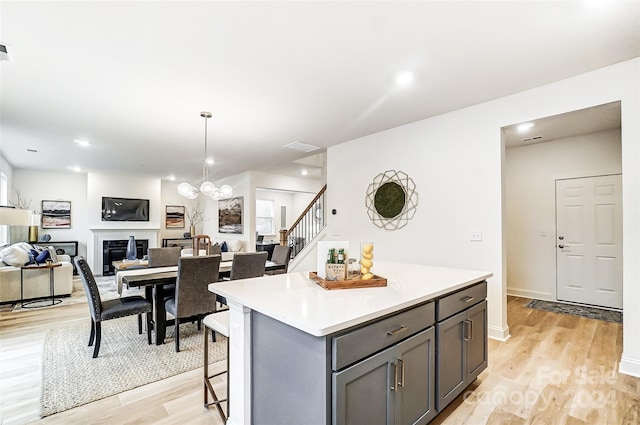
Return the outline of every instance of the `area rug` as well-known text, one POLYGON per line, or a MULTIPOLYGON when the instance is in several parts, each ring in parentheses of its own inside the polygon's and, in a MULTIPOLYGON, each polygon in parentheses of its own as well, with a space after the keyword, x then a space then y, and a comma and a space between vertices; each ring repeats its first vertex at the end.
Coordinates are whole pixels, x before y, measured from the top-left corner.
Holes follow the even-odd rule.
MULTIPOLYGON (((180 325, 180 353, 175 353, 173 340, 159 346, 147 344, 146 332, 138 335, 137 316, 108 320, 102 324, 102 341, 98 358, 92 358, 93 347, 87 346, 90 330, 89 319, 86 324, 50 330, 45 339, 43 354, 42 387, 40 410, 40 416, 44 417, 60 412, 156 381, 201 367, 203 363, 203 332, 197 330, 197 325, 188 323, 180 325)), ((215 362, 226 358, 226 338, 218 335, 215 344, 209 339, 210 361, 215 362)))
POLYGON ((566 314, 593 319, 618 323, 623 323, 623 317, 622 312, 609 310, 595 307, 570 304, 540 300, 533 300, 525 305, 525 307, 535 309, 558 313, 566 314))

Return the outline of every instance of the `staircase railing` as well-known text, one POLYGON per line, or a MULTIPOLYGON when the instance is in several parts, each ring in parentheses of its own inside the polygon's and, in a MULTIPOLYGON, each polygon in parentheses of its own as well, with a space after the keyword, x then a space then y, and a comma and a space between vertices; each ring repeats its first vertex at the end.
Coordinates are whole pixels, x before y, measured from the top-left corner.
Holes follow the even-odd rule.
POLYGON ((305 209, 291 227, 290 229, 284 229, 280 231, 280 245, 292 246, 291 253, 292 259, 302 251, 320 232, 326 226, 325 195, 327 186, 325 184, 323 187, 305 209))

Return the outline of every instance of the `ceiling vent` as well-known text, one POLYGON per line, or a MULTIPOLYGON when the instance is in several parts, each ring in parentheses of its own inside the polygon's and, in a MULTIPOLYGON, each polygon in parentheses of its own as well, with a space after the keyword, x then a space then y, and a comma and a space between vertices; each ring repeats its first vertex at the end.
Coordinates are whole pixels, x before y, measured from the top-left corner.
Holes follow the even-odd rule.
POLYGON ((10 47, 10 46, 0 43, 0 61, 3 61, 12 62, 12 51, 10 47))
POLYGON ((540 135, 541 136, 536 136, 528 138, 522 139, 522 142, 530 142, 539 141, 544 137, 540 135))
POLYGON ((320 149, 320 147, 318 146, 313 145, 297 141, 296 141, 283 146, 287 148, 298 150, 305 152, 311 152, 320 149))

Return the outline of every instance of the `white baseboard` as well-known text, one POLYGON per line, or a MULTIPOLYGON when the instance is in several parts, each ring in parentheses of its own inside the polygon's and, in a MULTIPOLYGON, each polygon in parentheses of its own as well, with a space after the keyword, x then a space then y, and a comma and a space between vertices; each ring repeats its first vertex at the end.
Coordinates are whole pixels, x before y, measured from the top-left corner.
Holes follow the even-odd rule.
POLYGON ((632 359, 624 356, 623 353, 620 363, 618 372, 620 373, 636 377, 640 377, 640 361, 636 359, 632 359))
POLYGON ((494 326, 488 326, 488 337, 492 339, 501 341, 503 342, 510 338, 510 333, 509 328, 510 327, 506 326, 503 328, 498 327, 494 326))
POLYGON ((556 301, 554 295, 550 293, 546 292, 542 292, 516 288, 508 287, 507 290, 507 295, 520 297, 532 299, 537 299, 549 301, 556 301))

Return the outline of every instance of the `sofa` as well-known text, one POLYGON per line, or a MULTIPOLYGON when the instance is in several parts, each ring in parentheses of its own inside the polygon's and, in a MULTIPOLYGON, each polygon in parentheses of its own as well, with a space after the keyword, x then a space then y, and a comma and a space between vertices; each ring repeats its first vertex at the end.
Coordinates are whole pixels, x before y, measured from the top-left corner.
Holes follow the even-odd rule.
MULTIPOLYGON (((35 247, 26 243, 20 243, 1 249, 0 254, 0 290, 0 303, 16 302, 21 299, 21 265, 29 261, 22 262, 23 257, 21 253, 17 256, 13 255, 16 249, 22 251, 35 247)), ((23 287, 23 300, 45 297, 50 297, 49 269, 41 270, 24 270, 23 275, 24 280, 23 287)), ((70 295, 73 289, 73 266, 69 255, 56 255, 52 260, 62 265, 54 269, 54 295, 59 296, 70 295)), ((42 246, 37 248, 42 250, 42 246)))

